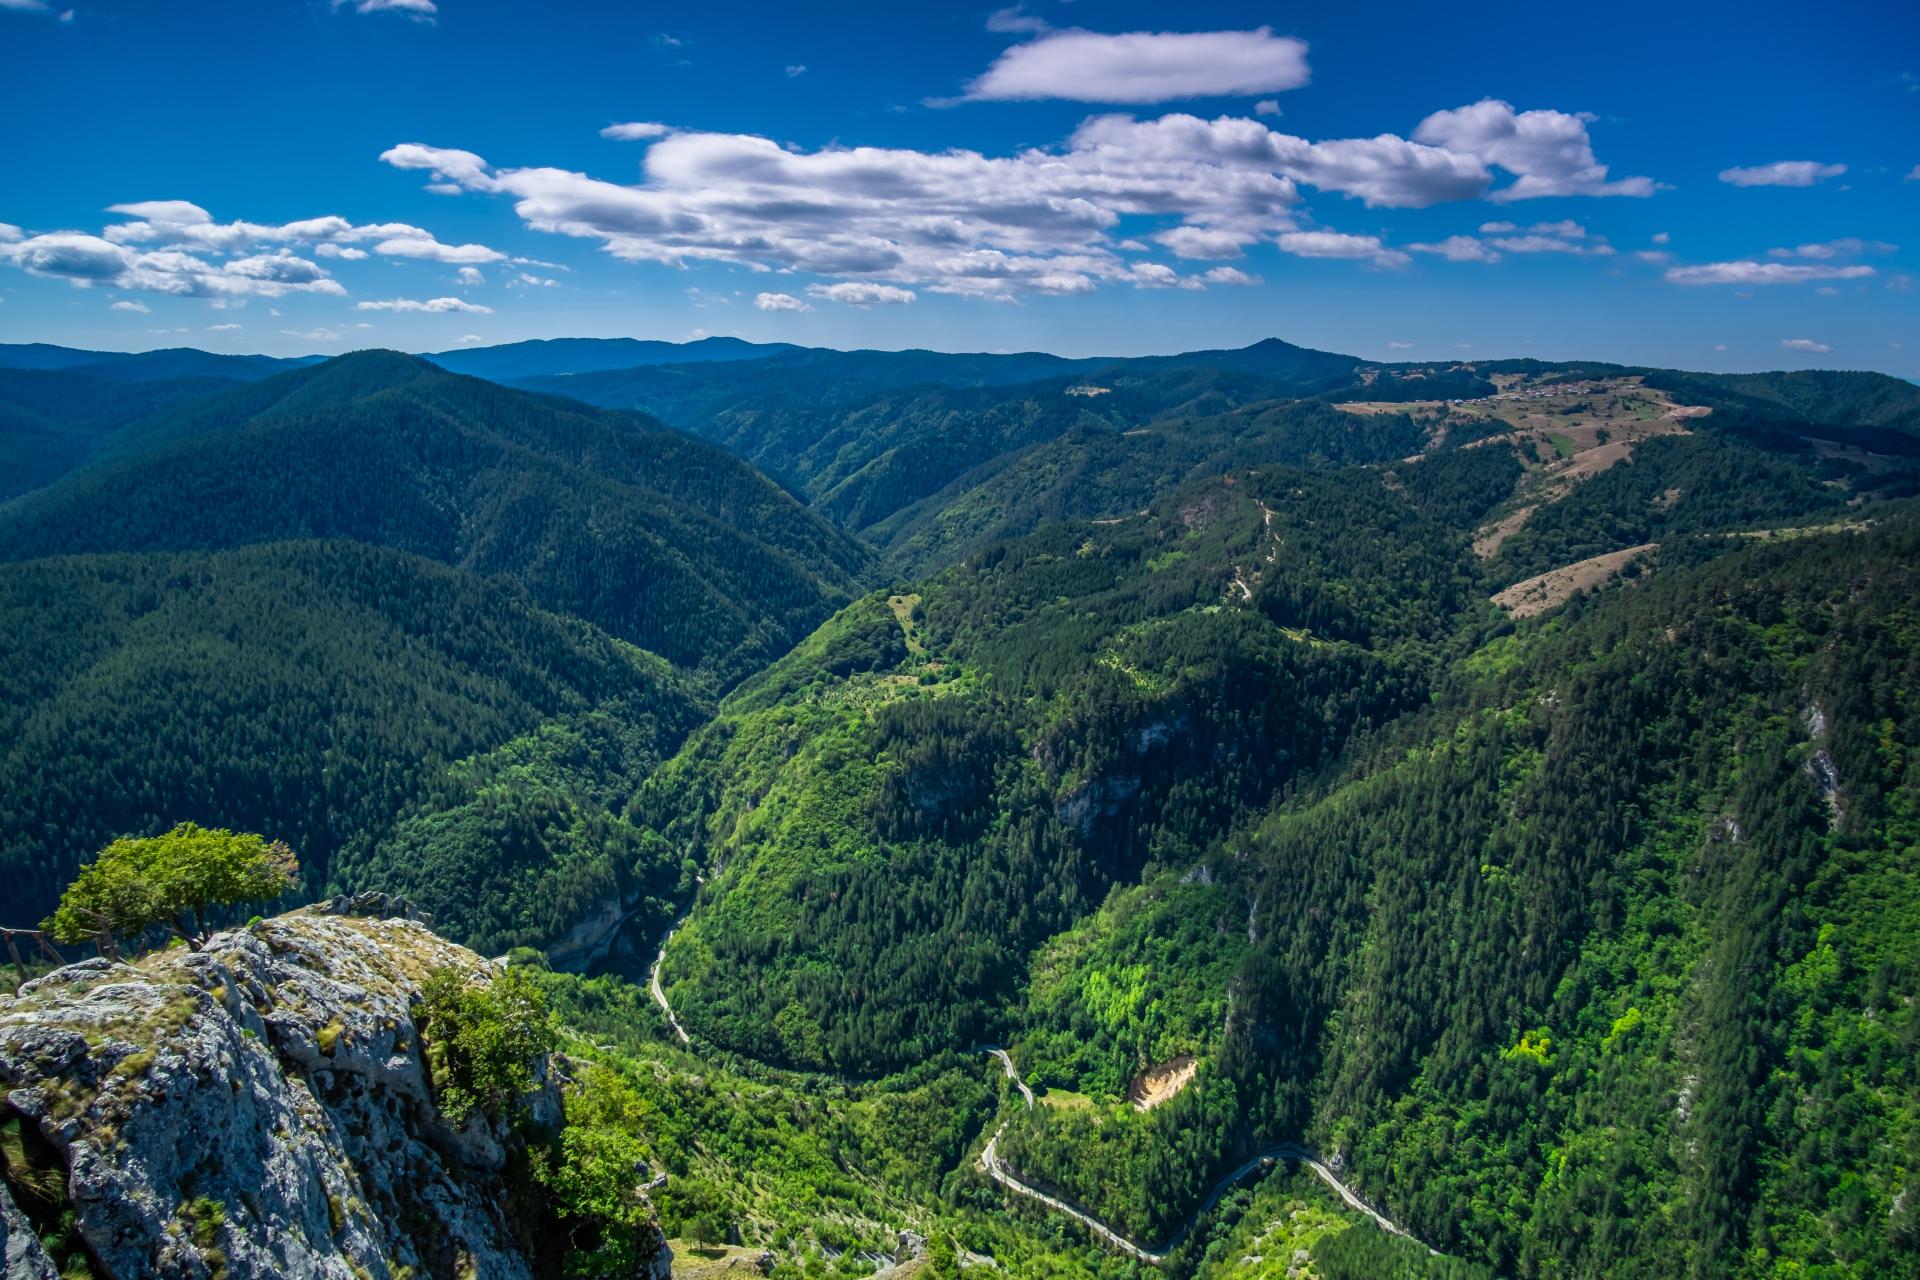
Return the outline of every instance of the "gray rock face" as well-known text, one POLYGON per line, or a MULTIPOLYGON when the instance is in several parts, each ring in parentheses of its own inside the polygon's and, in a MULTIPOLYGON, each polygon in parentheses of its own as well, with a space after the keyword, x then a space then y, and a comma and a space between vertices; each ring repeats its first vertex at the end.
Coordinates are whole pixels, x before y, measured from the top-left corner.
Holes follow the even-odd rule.
POLYGON ((0 1185, 0 1266, 5 1268, 0 1274, 6 1280, 59 1280, 57 1270, 34 1233, 26 1217, 15 1204, 4 1185, 0 1185))
MULTIPOLYGON (((532 1276, 505 1219, 505 1135, 478 1116, 454 1133, 434 1108, 410 1007, 430 971, 451 965, 490 980, 488 962, 407 918, 379 919, 306 910, 213 937, 202 952, 164 951, 129 965, 87 961, 29 983, 10 1001, 0 997, 0 1085, 7 1103, 64 1154, 77 1226, 97 1264, 113 1277, 288 1277, 297 1280, 397 1280, 426 1275, 519 1279, 532 1276)), ((18 1210, 9 1200, 3 1207, 6 1280, 56 1274, 18 1210)), ((559 1091, 550 1083, 535 1109, 557 1120, 559 1091)))

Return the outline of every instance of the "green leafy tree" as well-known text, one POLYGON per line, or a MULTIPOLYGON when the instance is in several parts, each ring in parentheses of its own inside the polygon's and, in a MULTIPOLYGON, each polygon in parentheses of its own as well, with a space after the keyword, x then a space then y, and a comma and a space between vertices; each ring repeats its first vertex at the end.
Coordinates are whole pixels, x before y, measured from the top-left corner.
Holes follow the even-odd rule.
POLYGON ((255 834, 205 828, 186 821, 161 836, 119 839, 108 845, 92 863, 84 865, 44 927, 63 942, 97 941, 112 954, 115 935, 136 936, 157 923, 171 929, 197 951, 208 936, 208 911, 277 897, 297 884, 298 863, 288 845, 255 834))
POLYGON ((415 1018, 422 1031, 440 1110, 448 1122, 459 1129, 476 1109, 496 1120, 536 1086, 536 1070, 554 1044, 554 1033, 544 993, 524 972, 511 968, 486 985, 476 983, 462 970, 445 966, 432 972, 425 982, 415 1018))

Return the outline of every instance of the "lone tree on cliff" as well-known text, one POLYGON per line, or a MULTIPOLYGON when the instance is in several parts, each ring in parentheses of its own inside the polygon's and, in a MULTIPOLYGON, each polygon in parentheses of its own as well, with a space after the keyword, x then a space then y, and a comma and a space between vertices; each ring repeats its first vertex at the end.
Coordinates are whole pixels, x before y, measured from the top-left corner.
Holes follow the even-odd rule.
POLYGON ((295 886, 299 865, 288 845, 254 834, 204 828, 187 821, 158 837, 116 839, 82 869, 43 928, 63 942, 97 941, 109 955, 115 954, 114 936, 136 936, 155 924, 166 925, 197 951, 208 937, 208 909, 275 898, 295 886))

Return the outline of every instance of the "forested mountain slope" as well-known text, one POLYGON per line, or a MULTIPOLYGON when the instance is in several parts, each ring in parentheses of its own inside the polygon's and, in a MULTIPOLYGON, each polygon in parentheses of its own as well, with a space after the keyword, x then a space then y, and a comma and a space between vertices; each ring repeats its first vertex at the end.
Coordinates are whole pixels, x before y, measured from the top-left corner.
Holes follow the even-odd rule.
POLYGON ((763 1059, 865 1073, 1005 1034, 1030 1079, 1069 1100, 1018 1116, 1001 1157, 1146 1241, 1164 1237, 1224 1168, 1263 1142, 1307 1136, 1427 1241, 1524 1275, 1775 1275, 1775 1262, 1857 1276, 1895 1274, 1915 1260, 1920 1081, 1913 1076, 1920 912, 1910 868, 1919 834, 1918 515, 1885 506, 1863 526, 1768 542, 1674 531, 1649 578, 1515 629, 1477 602, 1491 583, 1468 543, 1500 492, 1494 452, 1482 447, 1382 469, 1238 471, 1189 486, 1118 524, 1060 524, 981 552, 908 594, 862 601, 733 697, 636 798, 631 815, 713 872, 663 964, 669 997, 698 1037, 763 1059), (1119 1100, 1136 1071, 1196 1054, 1197 1077, 1167 1105, 1142 1113, 1119 1100))
POLYGON ((1127 522, 1059 525, 985 551, 907 596, 869 597, 733 696, 678 757, 645 784, 631 811, 636 821, 720 873, 667 957, 675 1001, 706 1034, 772 1060, 865 1073, 1006 1030, 1027 951, 1151 868, 1186 864, 1337 752, 1347 739, 1422 702, 1434 647, 1478 600, 1466 528, 1431 518, 1416 487, 1375 472, 1265 468, 1187 487, 1127 522))
POLYGON ((280 376, 129 426, 99 447, 110 457, 0 511, 0 554, 15 561, 55 553, 210 549, 294 538, 345 538, 412 552, 480 573, 512 576, 545 607, 573 613, 723 685, 778 655, 845 599, 869 561, 866 551, 740 461, 637 416, 602 413, 451 375, 413 357, 369 351, 280 376))
POLYGON ((499 746, 550 721, 600 709, 621 718, 636 773, 673 748, 697 719, 700 704, 668 665, 580 621, 545 612, 510 581, 483 579, 404 553, 338 542, 304 542, 207 553, 68 556, 0 566, 0 838, 10 925, 40 919, 80 862, 117 835, 163 830, 183 819, 275 832, 298 848, 314 888, 324 883, 336 855, 363 856, 447 763, 499 746))
POLYGON ((1045 355, 948 355, 940 353, 803 351, 719 368, 703 365, 661 366, 525 381, 524 385, 611 407, 638 408, 723 445, 793 486, 846 528, 863 531, 981 464, 1082 427, 1132 428, 1165 417, 1216 414, 1243 404, 1314 393, 1351 383, 1360 361, 1271 340, 1248 348, 1165 357, 1066 360, 1045 355))
POLYGON ((234 387, 239 379, 214 376, 128 381, 87 369, 16 369, 0 367, 0 502, 44 486, 84 463, 104 439, 127 424, 234 387))

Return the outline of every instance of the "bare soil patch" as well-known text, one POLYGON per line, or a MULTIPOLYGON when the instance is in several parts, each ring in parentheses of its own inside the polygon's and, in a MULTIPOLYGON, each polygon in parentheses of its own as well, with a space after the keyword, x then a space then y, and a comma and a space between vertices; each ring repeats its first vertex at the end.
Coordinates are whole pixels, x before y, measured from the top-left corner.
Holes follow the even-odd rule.
POLYGON ((1139 1073, 1129 1082, 1126 1099, 1139 1111, 1150 1110, 1174 1097, 1192 1081, 1197 1070, 1197 1060, 1193 1054, 1182 1054, 1166 1062, 1149 1067, 1139 1073))
POLYGON ((1649 543, 1593 557, 1557 568, 1515 584, 1494 595, 1491 601, 1514 617, 1530 617, 1556 607, 1581 592, 1595 588, 1611 580, 1630 562, 1642 555, 1657 549, 1658 544, 1649 543))

